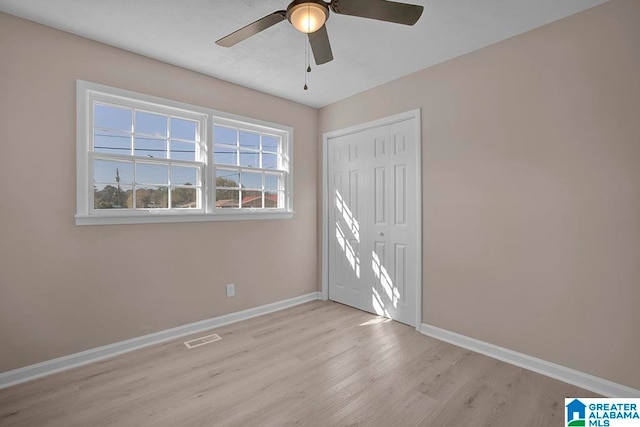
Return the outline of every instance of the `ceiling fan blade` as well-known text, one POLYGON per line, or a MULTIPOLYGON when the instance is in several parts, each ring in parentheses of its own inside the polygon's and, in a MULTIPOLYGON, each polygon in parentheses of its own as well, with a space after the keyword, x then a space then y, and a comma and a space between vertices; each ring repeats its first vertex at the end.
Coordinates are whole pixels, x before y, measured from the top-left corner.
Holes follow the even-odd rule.
POLYGON ((319 65, 332 61, 333 57, 331 48, 326 27, 324 24, 321 28, 314 32, 308 34, 308 39, 312 49, 316 64, 319 65))
POLYGON ((424 8, 423 6, 389 1, 385 0, 332 0, 330 7, 334 13, 373 19, 407 25, 414 25, 421 16, 424 8))
POLYGON ((286 19, 286 11, 276 11, 222 38, 214 42, 217 44, 224 47, 230 47, 286 19))

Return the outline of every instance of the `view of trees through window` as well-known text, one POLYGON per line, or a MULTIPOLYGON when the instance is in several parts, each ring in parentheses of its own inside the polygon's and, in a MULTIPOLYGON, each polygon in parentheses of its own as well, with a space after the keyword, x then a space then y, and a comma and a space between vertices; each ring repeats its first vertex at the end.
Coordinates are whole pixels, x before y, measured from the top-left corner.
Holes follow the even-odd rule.
POLYGON ((222 177, 216 177, 216 208, 278 208, 278 192, 272 191, 268 191, 254 190, 234 187, 236 182, 222 177))
MULTIPOLYGON (((131 209, 134 205, 134 197, 133 190, 130 186, 123 188, 122 186, 106 185, 100 191, 96 186, 94 189, 94 209, 131 209)), ((136 190, 135 199, 136 208, 167 208, 168 204, 169 194, 168 187, 160 187, 156 188, 140 188, 136 190)), ((173 208, 197 208, 197 196, 196 189, 182 188, 174 188, 171 194, 173 208)))
MULTIPOLYGON (((278 208, 278 192, 272 191, 250 190, 237 188, 233 188, 235 182, 219 177, 216 181, 216 207, 227 208, 274 208, 278 208)), ((107 184, 100 189, 94 186, 94 209, 132 209, 134 205, 134 192, 131 185, 126 186, 115 184, 107 184)), ((169 197, 168 187, 156 187, 154 188, 137 188, 135 192, 135 206, 140 209, 159 208, 167 208, 169 197)), ((197 194, 196 189, 181 187, 172 189, 171 196, 171 202, 172 208, 197 208, 197 194)))

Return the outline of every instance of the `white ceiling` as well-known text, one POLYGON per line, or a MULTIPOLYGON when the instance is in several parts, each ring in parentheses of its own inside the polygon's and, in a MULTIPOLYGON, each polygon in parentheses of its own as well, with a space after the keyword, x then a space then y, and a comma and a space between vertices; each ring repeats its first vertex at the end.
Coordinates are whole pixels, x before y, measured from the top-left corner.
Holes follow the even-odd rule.
POLYGON ((287 9, 287 0, 0 0, 0 10, 21 17, 150 57, 314 107, 321 107, 376 86, 603 3, 609 0, 406 0, 426 7, 423 16, 414 27, 341 15, 332 14, 326 23, 335 60, 317 67, 312 59, 312 71, 308 76, 309 91, 303 91, 305 62, 305 37, 285 21, 231 48, 219 47, 213 42, 229 33, 274 11, 287 9))

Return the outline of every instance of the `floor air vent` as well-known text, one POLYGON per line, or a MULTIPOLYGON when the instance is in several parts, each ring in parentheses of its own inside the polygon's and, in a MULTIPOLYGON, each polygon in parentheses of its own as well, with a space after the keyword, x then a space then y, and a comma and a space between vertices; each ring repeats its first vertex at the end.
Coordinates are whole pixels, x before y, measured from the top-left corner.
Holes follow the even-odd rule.
POLYGON ((190 349, 221 340, 220 336, 216 334, 211 334, 213 335, 210 335, 194 339, 184 342, 185 346, 190 349))

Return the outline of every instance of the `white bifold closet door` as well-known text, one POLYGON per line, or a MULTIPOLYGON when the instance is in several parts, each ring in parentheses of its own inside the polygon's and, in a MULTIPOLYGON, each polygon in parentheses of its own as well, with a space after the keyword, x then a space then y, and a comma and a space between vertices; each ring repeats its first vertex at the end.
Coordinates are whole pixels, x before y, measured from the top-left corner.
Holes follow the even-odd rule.
POLYGON ((416 326, 416 315, 416 247, 421 240, 416 231, 417 212, 416 201, 417 161, 416 138, 412 119, 328 139, 329 251, 329 299, 416 326))

